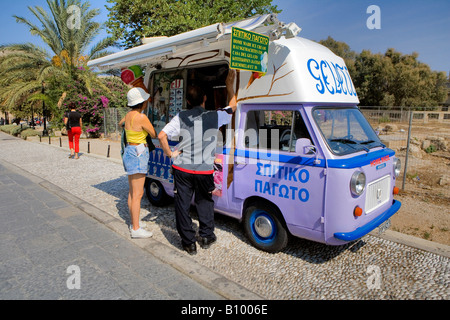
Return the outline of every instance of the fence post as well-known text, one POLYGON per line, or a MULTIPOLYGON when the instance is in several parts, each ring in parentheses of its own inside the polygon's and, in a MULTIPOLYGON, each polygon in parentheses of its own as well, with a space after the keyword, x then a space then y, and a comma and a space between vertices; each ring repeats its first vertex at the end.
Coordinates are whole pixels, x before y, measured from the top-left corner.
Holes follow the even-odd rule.
POLYGON ((405 159, 404 173, 403 177, 402 190, 406 189, 405 188, 405 182, 406 178, 408 161, 409 155, 410 144, 411 132, 412 123, 413 113, 410 106, 409 111, 409 121, 408 134, 407 147, 405 159))

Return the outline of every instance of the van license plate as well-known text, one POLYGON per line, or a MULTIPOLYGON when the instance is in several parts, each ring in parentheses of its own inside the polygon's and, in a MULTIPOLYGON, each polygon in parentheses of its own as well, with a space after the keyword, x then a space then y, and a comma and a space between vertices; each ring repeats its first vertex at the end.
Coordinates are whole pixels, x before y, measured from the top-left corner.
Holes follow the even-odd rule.
POLYGON ((388 220, 387 220, 381 224, 378 228, 378 235, 380 235, 384 233, 384 232, 390 228, 391 224, 391 222, 389 218, 388 220))

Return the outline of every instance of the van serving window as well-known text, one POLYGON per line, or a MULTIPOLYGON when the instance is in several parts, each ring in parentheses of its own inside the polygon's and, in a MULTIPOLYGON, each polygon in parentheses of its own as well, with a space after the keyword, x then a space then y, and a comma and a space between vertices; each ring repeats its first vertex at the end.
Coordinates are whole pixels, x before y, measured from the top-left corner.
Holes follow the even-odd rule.
POLYGON ((187 108, 186 93, 186 88, 191 85, 196 85, 201 87, 204 91, 207 97, 205 110, 215 110, 223 108, 227 106, 227 92, 225 83, 229 69, 227 64, 222 64, 218 65, 213 65, 194 68, 180 68, 176 70, 162 71, 156 71, 152 74, 151 89, 153 97, 153 101, 151 111, 149 109, 149 117, 158 133, 176 114, 187 108))
POLYGON ((245 131, 245 148, 256 148, 266 150, 276 150, 290 152, 294 152, 296 140, 300 138, 307 138, 312 140, 301 115, 298 111, 274 110, 254 110, 247 112, 247 117, 245 131))

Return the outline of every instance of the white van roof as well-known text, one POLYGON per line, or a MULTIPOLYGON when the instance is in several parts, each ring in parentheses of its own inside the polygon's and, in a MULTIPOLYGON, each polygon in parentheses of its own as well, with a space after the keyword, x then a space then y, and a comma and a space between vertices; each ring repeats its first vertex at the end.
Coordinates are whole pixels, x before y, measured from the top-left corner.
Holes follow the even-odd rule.
MULTIPOLYGON (((216 49, 223 49, 228 46, 231 36, 231 28, 236 27, 268 35, 271 41, 269 48, 269 65, 278 70, 269 70, 271 75, 257 80, 254 85, 241 88, 240 94, 255 103, 269 103, 273 102, 282 103, 331 103, 360 104, 347 68, 343 59, 337 56, 328 48, 313 41, 296 36, 301 29, 292 23, 287 25, 277 20, 276 15, 270 14, 227 24, 219 23, 170 37, 155 39, 149 43, 87 62, 89 67, 96 67, 102 70, 119 69, 133 65, 150 66, 162 63, 168 68, 175 67, 179 64, 168 63, 169 59, 173 57, 190 56, 194 59, 195 54, 216 49)), ((242 82, 249 81, 250 72, 246 72, 241 75, 242 82)), ((188 63, 189 59, 184 62, 188 63)))
MULTIPOLYGON (((344 60, 340 57, 336 55, 328 48, 316 42, 301 37, 297 37, 289 39, 283 37, 278 40, 274 41, 275 46, 269 48, 269 60, 273 61, 272 64, 280 69, 273 74, 275 81, 282 78, 286 81, 279 81, 273 84, 273 93, 283 94, 291 93, 274 98, 279 102, 292 103, 300 101, 303 103, 321 103, 333 105, 337 103, 342 103, 356 105, 360 103, 352 80, 344 60)), ((245 94, 255 96, 263 95, 263 89, 259 86, 253 86, 252 91, 245 94)))

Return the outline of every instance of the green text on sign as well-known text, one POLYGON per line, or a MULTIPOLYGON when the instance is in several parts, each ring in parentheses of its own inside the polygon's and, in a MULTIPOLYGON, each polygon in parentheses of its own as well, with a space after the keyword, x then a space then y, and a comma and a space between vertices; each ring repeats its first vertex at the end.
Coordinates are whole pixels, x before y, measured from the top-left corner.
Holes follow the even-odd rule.
POLYGON ((231 68, 236 69, 265 73, 267 72, 269 37, 267 36, 245 30, 240 28, 232 27, 231 50, 231 68))

